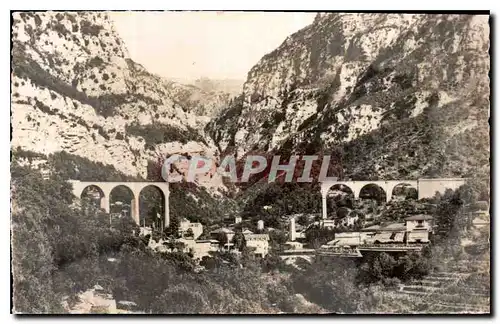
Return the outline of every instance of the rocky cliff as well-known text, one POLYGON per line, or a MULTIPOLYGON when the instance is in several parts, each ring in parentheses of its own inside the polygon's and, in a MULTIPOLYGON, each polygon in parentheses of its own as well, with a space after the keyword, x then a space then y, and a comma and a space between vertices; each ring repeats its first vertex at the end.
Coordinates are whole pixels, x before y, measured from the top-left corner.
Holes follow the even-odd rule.
MULTIPOLYGON (((203 127, 211 118, 204 113, 213 111, 224 105, 229 97, 218 94, 209 94, 196 87, 177 84, 150 73, 128 57, 126 46, 117 34, 109 17, 106 13, 73 12, 69 13, 43 12, 31 13, 26 12, 13 14, 12 87, 12 147, 48 154, 58 151, 64 151, 113 166, 124 174, 145 176, 148 160, 155 160, 158 154, 179 153, 214 155, 217 151, 213 142, 203 133, 203 127)), ((218 187, 221 183, 211 178, 207 186, 218 187)))
MULTIPOLYGON (((13 30, 12 119, 12 146, 45 154, 64 151, 113 166, 125 174, 145 176, 148 161, 156 159, 158 154, 182 153, 218 156, 220 152, 237 151, 240 157, 252 150, 309 153, 333 150, 341 151, 345 178, 383 178, 485 175, 489 173, 489 35, 488 16, 453 15, 363 14, 319 14, 311 25, 290 36, 274 51, 266 55, 250 70, 241 95, 231 99, 229 95, 205 88, 206 82, 197 82, 200 87, 172 82, 149 72, 128 57, 126 46, 117 34, 109 17, 105 13, 69 12, 14 13, 13 30)), ((221 179, 208 177, 205 186, 216 188, 222 187, 221 179)))
POLYGON ((355 14, 318 14, 314 23, 290 36, 274 51, 264 56, 249 72, 241 97, 207 126, 207 130, 218 144, 221 150, 237 151, 240 156, 251 150, 298 152, 313 152, 336 149, 342 151, 345 176, 355 178, 386 178, 432 176, 465 176, 475 173, 489 173, 489 35, 488 16, 455 15, 355 14))

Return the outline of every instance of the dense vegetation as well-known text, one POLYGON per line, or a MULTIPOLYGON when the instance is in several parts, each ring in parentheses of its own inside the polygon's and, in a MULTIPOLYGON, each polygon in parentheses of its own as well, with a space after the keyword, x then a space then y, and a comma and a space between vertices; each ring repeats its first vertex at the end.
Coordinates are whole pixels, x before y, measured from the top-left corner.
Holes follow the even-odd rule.
POLYGON ((185 144, 190 141, 194 141, 201 142, 206 144, 205 140, 193 129, 189 128, 185 130, 166 124, 157 124, 145 125, 134 124, 126 126, 126 134, 134 136, 140 136, 144 138, 146 142, 146 147, 152 149, 158 144, 177 141, 185 144))
MULTIPOLYGON (((76 294, 98 284, 110 291, 116 300, 133 300, 142 311, 160 313, 250 313, 297 312, 371 312, 383 302, 373 292, 371 285, 391 286, 398 282, 421 277, 436 267, 436 262, 453 252, 426 250, 423 254, 393 255, 387 254, 369 255, 355 263, 317 258, 312 264, 306 263, 294 266, 285 265, 276 254, 286 239, 283 231, 272 232, 271 239, 272 252, 264 259, 257 261, 246 247, 244 240, 235 238, 233 243, 237 243, 242 254, 216 254, 200 263, 208 270, 198 273, 190 255, 177 252, 156 254, 146 247, 147 239, 139 237, 132 231, 138 227, 128 218, 111 218, 83 200, 80 207, 74 205, 70 185, 64 180, 74 175, 74 162, 79 164, 80 176, 91 176, 106 166, 99 165, 67 155, 56 154, 48 158, 49 163, 61 169, 44 180, 39 172, 18 164, 17 159, 38 159, 43 157, 36 153, 16 150, 13 154, 12 171, 12 211, 14 290, 15 310, 19 312, 39 313, 60 312, 62 298, 67 295, 69 304, 77 302, 76 294)), ((440 229, 437 242, 456 242, 471 224, 465 216, 466 207, 488 194, 484 187, 473 183, 454 192, 450 191, 432 201, 436 206, 435 215, 440 229)), ((293 203, 270 186, 251 200, 260 206, 270 204, 282 212, 295 210, 293 203)), ((201 207, 186 214, 186 206, 197 205, 196 201, 182 205, 189 195, 181 196, 185 188, 180 187, 171 193, 178 196, 181 205, 172 208, 205 224, 206 219, 200 219, 201 207)), ((316 232, 316 240, 328 240, 329 233, 316 232)), ((309 194, 298 189, 292 192, 303 193, 294 200, 309 194)), ((164 237, 174 234, 173 230, 164 232, 164 237)), ((311 204, 308 208, 316 208, 311 197, 311 204)), ((485 285, 481 279, 477 285, 485 285)), ((176 227, 174 217, 172 229, 176 227)))
MULTIPOLYGON (((189 256, 179 253, 156 254, 147 249, 143 241, 131 232, 137 227, 132 221, 124 218, 114 219, 110 227, 109 217, 83 202, 81 207, 70 207, 72 200, 70 185, 56 175, 45 181, 40 174, 26 167, 19 166, 14 160, 12 167, 13 223, 13 257, 15 310, 19 312, 38 313, 61 312, 62 296, 69 296, 70 303, 76 302, 75 295, 97 284, 112 292, 116 299, 134 300, 142 310, 160 313, 259 313, 276 312, 275 303, 291 306, 289 298, 294 286, 280 281, 285 280, 285 275, 273 272, 277 269, 285 267, 278 258, 272 255, 262 262, 253 259, 252 254, 244 253, 240 258, 230 255, 216 256, 208 272, 198 274, 194 272, 194 263, 189 256)), ((337 289, 338 299, 344 293, 337 289)))

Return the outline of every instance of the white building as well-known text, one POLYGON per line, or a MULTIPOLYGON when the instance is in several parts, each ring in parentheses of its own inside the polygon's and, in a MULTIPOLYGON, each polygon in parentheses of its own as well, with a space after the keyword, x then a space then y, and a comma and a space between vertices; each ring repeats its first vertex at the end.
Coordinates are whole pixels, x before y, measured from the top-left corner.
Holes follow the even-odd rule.
POLYGON ((360 240, 361 244, 373 244, 375 235, 376 235, 380 228, 380 225, 374 225, 367 227, 360 230, 360 240))
POLYGON ((472 222, 473 226, 480 228, 483 227, 488 227, 490 226, 490 222, 489 203, 485 201, 479 201, 475 204, 474 209, 471 213, 472 217, 472 222))
POLYGON ((203 232, 203 227, 201 223, 191 223, 188 219, 184 218, 180 221, 179 226, 179 234, 181 237, 185 237, 189 229, 191 229, 193 233, 193 239, 195 240, 199 237, 200 237, 203 232))
POLYGON ((345 227, 354 226, 355 222, 358 221, 359 217, 356 213, 350 213, 350 214, 341 219, 341 225, 345 227))
POLYGON ((303 244, 299 242, 293 241, 289 241, 284 244, 284 250, 299 250, 303 249, 303 244))
POLYGON ((348 246, 348 247, 361 245, 361 237, 360 232, 343 232, 339 233, 335 233, 335 239, 327 243, 328 246, 338 246, 343 247, 348 246))
POLYGON ((425 243, 429 242, 429 234, 433 229, 433 217, 428 215, 416 215, 409 217, 405 218, 406 224, 406 229, 408 237, 407 240, 408 243, 425 243))
POLYGON ((247 247, 255 249, 254 254, 260 255, 261 257, 265 257, 269 252, 269 235, 267 234, 256 234, 249 232, 251 233, 243 233, 245 238, 246 244, 247 247))
POLYGON ((150 227, 140 227, 140 231, 139 235, 142 236, 151 235, 152 233, 152 228, 150 227))
POLYGON ((334 219, 322 219, 320 222, 320 226, 326 228, 335 228, 336 224, 334 219))
POLYGON ((210 256, 210 252, 214 252, 218 251, 219 247, 219 241, 215 240, 203 240, 183 239, 178 240, 185 244, 185 252, 190 252, 193 254, 193 258, 199 260, 206 256, 210 256))

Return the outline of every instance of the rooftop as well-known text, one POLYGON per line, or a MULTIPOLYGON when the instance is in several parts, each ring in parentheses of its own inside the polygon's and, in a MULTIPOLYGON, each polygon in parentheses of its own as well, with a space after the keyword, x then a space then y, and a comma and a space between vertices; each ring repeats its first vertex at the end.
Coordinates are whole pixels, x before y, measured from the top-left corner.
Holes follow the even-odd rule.
POLYGON ((393 224, 389 224, 379 230, 386 231, 398 231, 402 230, 405 231, 406 229, 406 225, 403 223, 391 223, 393 224))
POLYGON ((258 234, 250 233, 248 234, 244 233, 244 236, 246 240, 269 240, 269 235, 267 234, 258 234))
POLYGON ((196 243, 219 243, 219 241, 211 239, 207 239, 203 240, 196 240, 196 243))
POLYGON ((210 232, 210 234, 215 233, 220 233, 233 234, 234 232, 233 230, 226 228, 219 228, 221 229, 217 229, 210 232))
POLYGON ((406 221, 423 220, 432 220, 433 218, 433 217, 429 215, 425 215, 421 214, 422 215, 416 215, 405 218, 406 221))
POLYGON ((376 231, 380 229, 380 225, 374 225, 361 229, 361 231, 376 231))

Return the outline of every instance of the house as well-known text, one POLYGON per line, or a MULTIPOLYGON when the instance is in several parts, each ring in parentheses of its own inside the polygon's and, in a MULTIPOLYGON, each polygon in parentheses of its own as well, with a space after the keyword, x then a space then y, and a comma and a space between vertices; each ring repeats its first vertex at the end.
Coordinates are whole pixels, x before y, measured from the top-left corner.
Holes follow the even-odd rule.
POLYGON ((472 222, 473 226, 478 228, 485 227, 489 227, 490 225, 490 217, 489 212, 479 211, 474 211, 476 212, 472 212, 472 222))
POLYGON ((335 220, 333 219, 324 219, 320 221, 320 226, 326 228, 335 228, 335 220))
POLYGON ((405 223, 392 223, 387 225, 380 228, 379 229, 376 234, 373 238, 373 244, 388 243, 396 243, 403 244, 405 237, 405 233, 407 229, 405 223))
POLYGON ((185 218, 181 219, 181 220, 179 224, 179 229, 178 229, 180 237, 185 237, 188 233, 188 232, 190 228, 193 234, 193 239, 195 240, 199 237, 200 237, 203 232, 203 228, 202 224, 197 222, 195 223, 190 222, 190 221, 185 218))
POLYGON ((357 222, 359 218, 359 215, 356 213, 349 213, 348 215, 341 219, 340 224, 345 227, 347 227, 354 226, 355 222, 357 222))
POLYGON ((400 243, 400 244, 404 243, 406 228, 405 223, 392 223, 381 226, 382 225, 375 225, 361 229, 360 232, 360 240, 361 244, 371 244, 400 243))
POLYGON ((284 244, 284 250, 299 250, 303 249, 303 244, 299 242, 293 241, 289 241, 284 244))
POLYGON ((327 243, 326 246, 336 246, 343 247, 348 246, 348 247, 361 245, 361 237, 360 232, 342 232, 340 233, 336 233, 335 235, 335 239, 327 243))
POLYGON ((195 259, 200 259, 204 257, 205 256, 210 256, 210 252, 214 252, 218 251, 219 247, 219 241, 215 240, 196 240, 192 252, 195 259))
POLYGON ((269 235, 267 234, 255 234, 249 231, 247 231, 251 233, 247 233, 243 232, 243 234, 245 238, 246 246, 250 248, 254 248, 254 254, 260 255, 261 257, 265 257, 269 252, 269 235))
POLYGON ((428 215, 416 215, 405 218, 406 224, 406 229, 408 237, 407 239, 407 243, 425 243, 429 242, 429 233, 433 231, 433 217, 428 215))
POLYGON ((490 225, 490 220, 489 203, 486 201, 478 201, 474 206, 473 210, 471 213, 473 226, 478 228, 483 227, 489 227, 490 225))
POLYGON ((367 227, 360 230, 360 240, 361 244, 373 244, 375 235, 376 235, 380 228, 380 225, 374 225, 367 227))
POLYGON ((140 227, 140 231, 139 235, 142 236, 151 235, 152 233, 152 228, 150 227, 140 227))
POLYGON ((421 215, 416 215, 405 218, 407 231, 420 230, 425 229, 431 231, 432 229, 433 221, 432 223, 433 217, 428 215, 420 214, 421 215))

